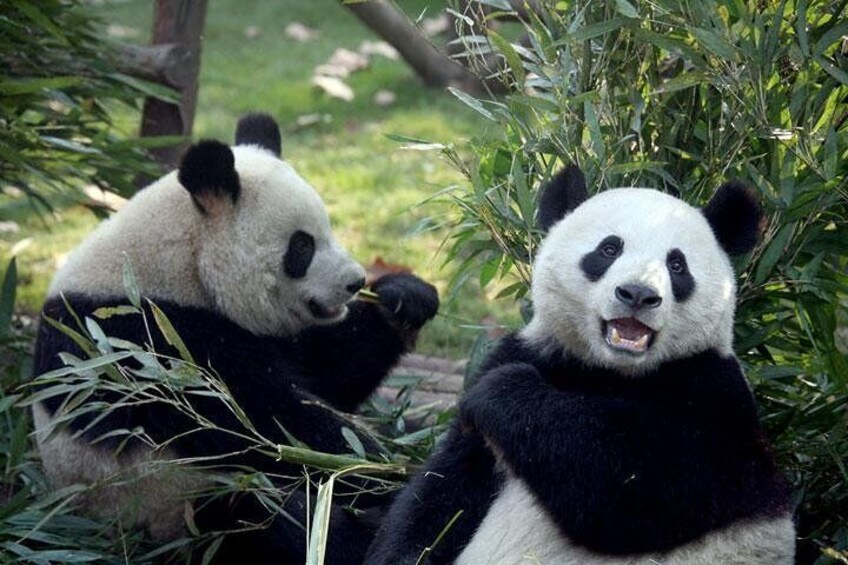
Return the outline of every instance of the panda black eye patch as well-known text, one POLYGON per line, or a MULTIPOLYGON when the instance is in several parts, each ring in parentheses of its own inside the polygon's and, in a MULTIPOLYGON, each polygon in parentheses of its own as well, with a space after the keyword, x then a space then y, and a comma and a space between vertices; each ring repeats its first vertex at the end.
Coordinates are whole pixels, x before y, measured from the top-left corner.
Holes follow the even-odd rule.
POLYGON ((283 263, 284 270, 287 276, 297 279, 305 276, 314 256, 315 250, 315 240, 311 235, 298 229, 290 238, 287 250, 284 256, 283 263))
POLYGON ((603 239, 594 250, 584 255, 580 262, 580 266, 588 280, 593 282, 598 281, 621 254, 623 250, 624 242, 619 236, 611 235, 603 239))
POLYGON ((673 295, 676 301, 680 302, 684 301, 691 296, 695 288, 695 280, 689 270, 685 255, 680 249, 674 248, 668 252, 666 262, 670 277, 673 295))

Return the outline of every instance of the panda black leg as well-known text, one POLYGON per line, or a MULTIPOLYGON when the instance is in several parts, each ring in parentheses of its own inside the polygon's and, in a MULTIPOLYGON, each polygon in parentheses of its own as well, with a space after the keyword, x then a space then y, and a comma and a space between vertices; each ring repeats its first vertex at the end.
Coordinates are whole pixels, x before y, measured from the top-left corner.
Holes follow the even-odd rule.
MULTIPOLYGON (((212 562, 218 564, 238 563, 288 565, 302 565, 306 560, 308 538, 306 528, 308 506, 305 494, 299 491, 292 494, 285 503, 281 512, 274 516, 251 494, 239 494, 235 497, 219 497, 201 502, 195 516, 195 521, 201 532, 227 532, 216 552, 212 562)), ((329 565, 361 563, 374 534, 373 528, 362 522, 341 507, 335 505, 331 511, 325 563, 329 565)), ((192 561, 200 562, 204 556, 199 552, 192 561)))
POLYGON ((429 460, 425 469, 413 478, 409 485, 399 494, 386 516, 364 562, 368 565, 415 565, 426 548, 432 548, 427 563, 452 563, 472 537, 488 511, 501 486, 502 478, 495 469, 495 461, 480 435, 455 424, 435 455, 429 460))

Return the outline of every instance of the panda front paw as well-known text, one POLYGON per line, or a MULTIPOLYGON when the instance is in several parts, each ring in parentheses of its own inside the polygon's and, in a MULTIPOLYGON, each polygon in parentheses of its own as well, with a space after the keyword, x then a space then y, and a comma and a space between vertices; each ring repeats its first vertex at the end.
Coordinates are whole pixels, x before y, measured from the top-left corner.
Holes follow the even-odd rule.
POLYGON ((379 302, 391 316, 405 331, 415 333, 428 321, 434 317, 439 307, 439 299, 437 290, 434 286, 413 275, 404 273, 386 275, 377 280, 372 286, 372 290, 379 295, 379 302))

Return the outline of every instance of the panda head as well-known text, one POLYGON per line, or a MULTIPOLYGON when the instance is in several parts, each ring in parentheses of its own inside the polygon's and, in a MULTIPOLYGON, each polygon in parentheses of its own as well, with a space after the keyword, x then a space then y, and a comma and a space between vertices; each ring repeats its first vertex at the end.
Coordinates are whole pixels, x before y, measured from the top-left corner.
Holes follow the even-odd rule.
POLYGON ((525 335, 541 344, 550 342, 586 363, 634 376, 652 370, 662 363, 713 348, 723 354, 731 354, 736 289, 734 272, 729 257, 749 252, 756 243, 762 213, 750 190, 735 182, 722 185, 704 208, 697 209, 674 197, 655 190, 639 188, 611 189, 589 198, 581 171, 571 166, 556 176, 540 195, 537 217, 541 228, 547 232, 535 262, 532 289, 535 314, 525 335))
POLYGON ((280 159, 280 132, 276 122, 265 114, 249 114, 239 122, 234 148, 216 141, 202 141, 188 148, 176 177, 191 197, 194 247, 197 278, 216 310, 256 334, 287 335, 309 326, 340 321, 347 312, 346 304, 365 283, 365 272, 333 237, 327 212, 321 198, 288 164, 280 159))

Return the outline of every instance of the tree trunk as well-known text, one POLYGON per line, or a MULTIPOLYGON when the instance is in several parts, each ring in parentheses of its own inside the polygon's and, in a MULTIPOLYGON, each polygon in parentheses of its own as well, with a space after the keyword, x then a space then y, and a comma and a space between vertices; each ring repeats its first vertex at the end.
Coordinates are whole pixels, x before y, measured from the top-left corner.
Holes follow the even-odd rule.
POLYGON ((178 77, 185 74, 185 61, 179 45, 168 43, 158 45, 142 46, 127 44, 118 45, 118 63, 120 71, 131 76, 173 88, 179 88, 178 77))
POLYGON ((484 89, 484 84, 478 77, 435 47, 403 12, 386 0, 372 0, 365 2, 351 3, 345 4, 362 22, 395 48, 405 61, 428 86, 453 86, 467 92, 478 93, 484 89))
MULTIPOLYGON (((176 105, 150 98, 145 99, 141 127, 141 137, 170 135, 191 136, 196 106, 201 49, 201 41, 207 10, 207 0, 155 0, 152 45, 175 44, 176 62, 165 70, 165 80, 180 91, 180 103, 176 105)), ((179 144, 150 150, 155 158, 167 169, 176 167, 182 154, 189 143, 189 139, 179 144)), ((146 185, 145 178, 138 180, 146 185)))

